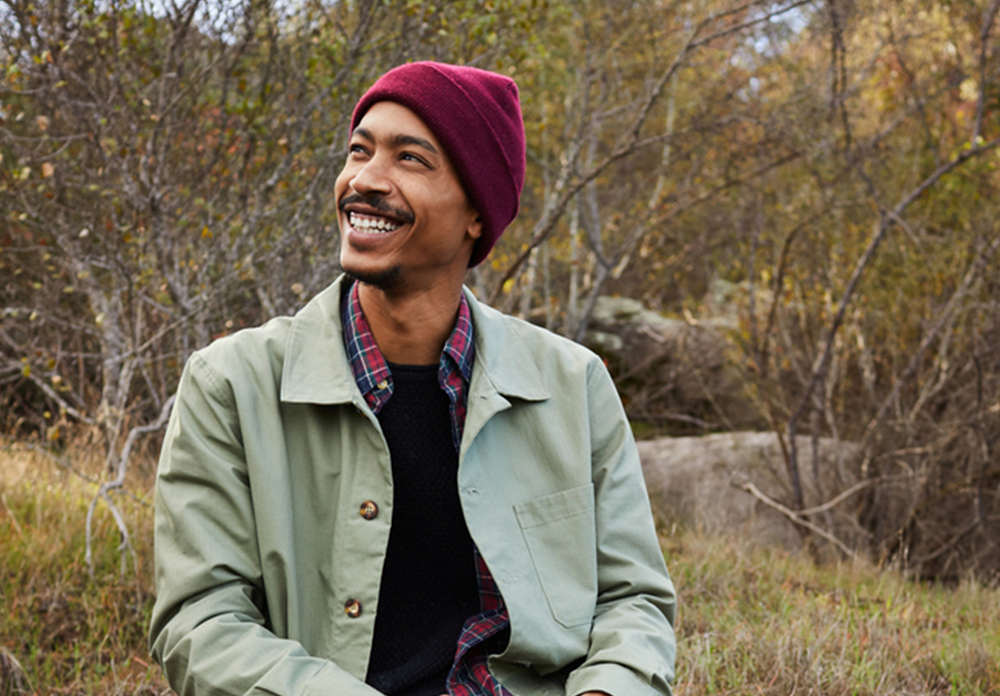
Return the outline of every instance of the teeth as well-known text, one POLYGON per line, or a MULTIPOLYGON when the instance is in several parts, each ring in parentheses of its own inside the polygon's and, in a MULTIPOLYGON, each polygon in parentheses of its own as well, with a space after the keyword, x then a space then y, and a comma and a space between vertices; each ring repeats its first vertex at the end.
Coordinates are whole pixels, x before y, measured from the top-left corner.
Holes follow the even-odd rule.
POLYGON ((349 223, 355 229, 361 231, 365 231, 378 233, 383 232, 392 232, 400 226, 390 222, 382 218, 366 217, 362 217, 354 213, 349 213, 349 223))

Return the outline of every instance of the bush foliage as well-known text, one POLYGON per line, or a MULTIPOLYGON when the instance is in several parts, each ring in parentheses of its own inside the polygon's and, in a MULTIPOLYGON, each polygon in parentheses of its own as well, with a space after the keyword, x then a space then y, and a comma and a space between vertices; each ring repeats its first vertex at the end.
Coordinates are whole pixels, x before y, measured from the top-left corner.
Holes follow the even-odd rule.
POLYGON ((470 283, 488 301, 582 341, 599 295, 627 294, 653 309, 698 323, 712 288, 724 282, 737 289, 727 304, 743 399, 714 399, 717 426, 694 413, 667 418, 671 384, 633 378, 621 390, 656 433, 698 432, 736 422, 772 429, 783 438, 791 510, 803 510, 857 489, 845 502, 864 552, 877 561, 897 560, 926 577, 953 578, 969 567, 990 578, 1000 571, 1000 471, 995 449, 1000 435, 1000 217, 1000 48, 997 3, 983 0, 715 0, 461 1, 152 3, 141 0, 4 0, 0 16, 0 429, 57 448, 82 430, 98 433, 111 478, 122 478, 128 434, 164 413, 186 358, 213 338, 297 309, 337 273, 338 233, 330 186, 342 163, 348 117, 357 97, 385 68, 412 59, 438 59, 486 67, 515 76, 521 88, 529 147, 529 172, 521 214, 470 283), (820 500, 805 500, 798 477, 811 458, 796 449, 796 433, 859 441, 861 457, 815 479, 829 482, 820 500))

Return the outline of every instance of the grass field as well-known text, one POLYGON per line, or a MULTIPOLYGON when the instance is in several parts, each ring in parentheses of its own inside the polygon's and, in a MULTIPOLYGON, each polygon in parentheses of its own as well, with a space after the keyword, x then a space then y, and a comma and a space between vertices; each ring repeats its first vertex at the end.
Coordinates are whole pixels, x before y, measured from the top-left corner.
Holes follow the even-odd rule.
MULTIPOLYGON (((677 696, 709 694, 807 695, 958 694, 1000 696, 1000 590, 983 587, 971 579, 951 589, 906 580, 895 573, 852 562, 819 568, 802 557, 680 531, 665 538, 664 547, 680 596, 677 696)), ((151 462, 146 462, 130 473, 129 494, 116 497, 132 533, 136 557, 121 574, 118 531, 106 507, 99 505, 95 517, 95 572, 91 578, 84 561, 84 521, 97 486, 35 452, 12 446, 0 450, 0 696, 18 692, 6 678, 16 677, 24 693, 61 694, 156 695, 169 691, 145 649, 145 627, 151 604, 151 462)), ((73 458, 77 471, 96 478, 102 464, 73 458)))

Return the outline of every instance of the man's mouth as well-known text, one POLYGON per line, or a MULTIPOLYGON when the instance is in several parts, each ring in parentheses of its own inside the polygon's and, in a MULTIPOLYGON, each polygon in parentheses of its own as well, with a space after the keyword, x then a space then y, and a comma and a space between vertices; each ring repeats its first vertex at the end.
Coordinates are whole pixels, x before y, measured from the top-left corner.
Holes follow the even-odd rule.
POLYGON ((403 225, 400 222, 383 217, 374 215, 367 215, 354 212, 348 212, 348 222, 353 229, 359 232, 369 234, 383 234, 394 231, 403 225))

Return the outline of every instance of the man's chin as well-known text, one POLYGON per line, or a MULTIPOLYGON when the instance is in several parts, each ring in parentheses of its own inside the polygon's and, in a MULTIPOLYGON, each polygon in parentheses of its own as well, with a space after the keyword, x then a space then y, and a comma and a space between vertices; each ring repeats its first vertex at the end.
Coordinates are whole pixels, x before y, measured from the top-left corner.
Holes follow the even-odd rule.
POLYGON ((344 266, 342 269, 347 276, 352 279, 375 288, 384 292, 391 292, 399 288, 401 284, 403 276, 401 266, 396 265, 387 269, 372 271, 344 266))

